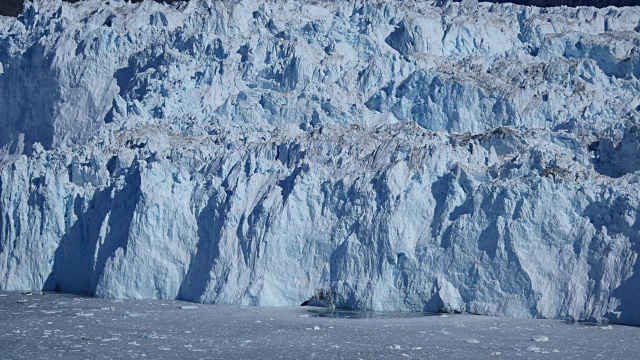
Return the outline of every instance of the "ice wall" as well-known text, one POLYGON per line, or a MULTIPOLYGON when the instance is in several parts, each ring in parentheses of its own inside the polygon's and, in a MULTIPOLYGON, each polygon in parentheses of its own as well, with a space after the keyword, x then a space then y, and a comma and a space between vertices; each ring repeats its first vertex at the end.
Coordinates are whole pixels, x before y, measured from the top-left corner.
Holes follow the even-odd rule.
POLYGON ((73 4, 40 0, 27 4, 19 18, 0 17, 0 229, 0 288, 79 291, 102 297, 174 298, 219 304, 298 305, 320 287, 334 291, 338 306, 383 310, 454 311, 510 316, 568 317, 640 324, 639 231, 638 213, 640 81, 640 8, 538 8, 509 5, 402 1, 323 2, 195 1, 171 4, 88 1, 73 4))

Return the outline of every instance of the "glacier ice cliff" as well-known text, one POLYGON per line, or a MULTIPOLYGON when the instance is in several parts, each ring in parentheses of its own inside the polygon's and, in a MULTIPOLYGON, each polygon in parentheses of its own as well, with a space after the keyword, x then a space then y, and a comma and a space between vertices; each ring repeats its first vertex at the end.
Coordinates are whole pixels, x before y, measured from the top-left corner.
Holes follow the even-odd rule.
POLYGON ((180 299, 217 304, 298 305, 318 289, 330 289, 338 306, 364 309, 418 311, 458 311, 489 315, 583 319, 640 325, 640 194, 640 8, 540 8, 506 4, 412 1, 196 1, 172 3, 85 0, 77 3, 38 0, 27 3, 18 18, 0 18, 0 290, 39 289, 89 293, 99 297, 180 299))

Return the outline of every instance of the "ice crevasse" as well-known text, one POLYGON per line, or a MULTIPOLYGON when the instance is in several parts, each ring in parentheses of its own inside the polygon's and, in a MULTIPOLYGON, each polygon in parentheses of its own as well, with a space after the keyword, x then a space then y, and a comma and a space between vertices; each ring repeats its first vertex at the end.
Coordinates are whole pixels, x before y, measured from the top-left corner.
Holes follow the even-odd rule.
POLYGON ((99 297, 180 299, 205 303, 278 306, 299 304, 319 289, 329 289, 337 306, 361 309, 416 311, 457 311, 500 316, 565 318, 640 325, 639 196, 640 166, 640 8, 542 8, 466 1, 197 1, 171 3, 85 0, 77 3, 38 0, 27 2, 21 15, 0 20, 0 290, 38 289, 83 292, 99 297))

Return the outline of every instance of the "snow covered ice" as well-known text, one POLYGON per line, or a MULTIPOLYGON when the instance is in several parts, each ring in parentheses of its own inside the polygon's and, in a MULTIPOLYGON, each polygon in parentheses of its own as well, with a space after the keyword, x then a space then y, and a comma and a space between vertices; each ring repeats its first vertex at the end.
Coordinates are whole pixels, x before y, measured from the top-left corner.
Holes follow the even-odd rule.
MULTIPOLYGON (((174 299, 217 304, 277 306, 299 305, 320 288, 332 291, 336 307, 392 311, 443 311, 519 317, 565 318, 640 325, 639 199, 640 165, 640 8, 538 8, 504 4, 401 1, 193 1, 171 3, 86 0, 75 4, 38 0, 27 2, 19 18, 0 17, 0 289, 82 292, 105 298, 174 299)), ((180 313, 196 317, 199 308, 180 313)))

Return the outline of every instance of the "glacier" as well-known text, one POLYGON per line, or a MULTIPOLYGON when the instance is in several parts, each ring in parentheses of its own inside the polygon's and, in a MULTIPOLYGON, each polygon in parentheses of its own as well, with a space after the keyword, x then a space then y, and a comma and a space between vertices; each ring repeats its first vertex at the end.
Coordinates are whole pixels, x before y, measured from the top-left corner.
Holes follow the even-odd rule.
POLYGON ((77 3, 28 0, 20 16, 0 18, 0 289, 79 292, 107 298, 176 299, 215 304, 278 306, 299 305, 319 289, 330 290, 338 307, 394 311, 444 311, 517 317, 568 318, 640 325, 640 218, 640 7, 563 7, 541 8, 509 4, 438 1, 224 1, 196 0, 171 3, 85 0, 77 3))

